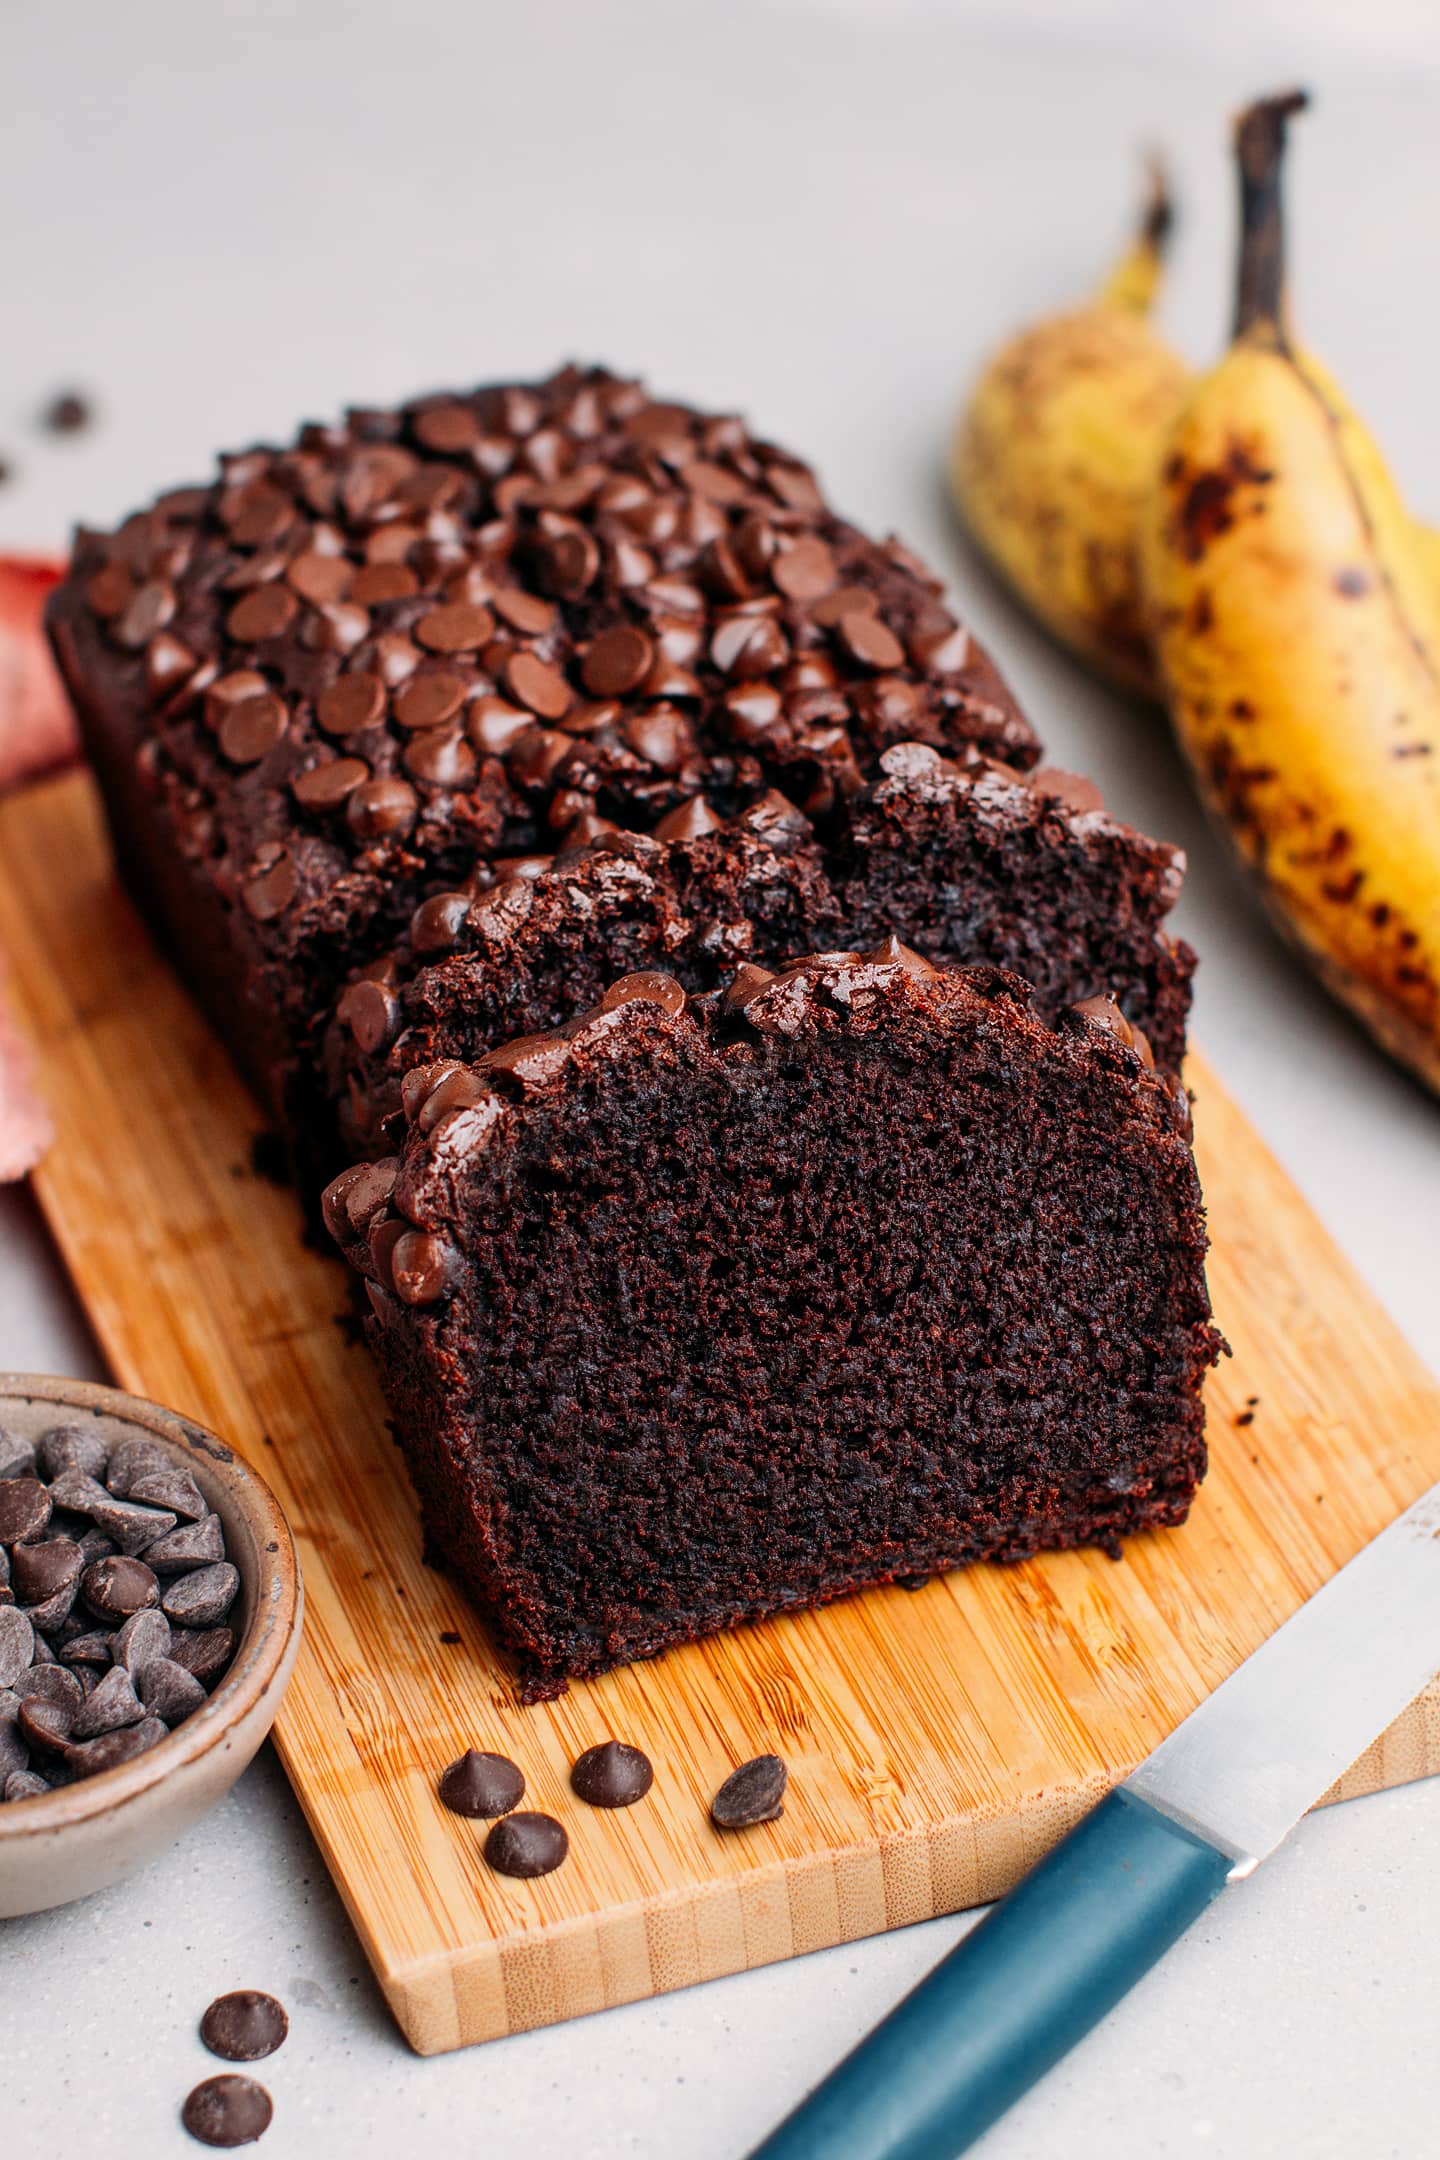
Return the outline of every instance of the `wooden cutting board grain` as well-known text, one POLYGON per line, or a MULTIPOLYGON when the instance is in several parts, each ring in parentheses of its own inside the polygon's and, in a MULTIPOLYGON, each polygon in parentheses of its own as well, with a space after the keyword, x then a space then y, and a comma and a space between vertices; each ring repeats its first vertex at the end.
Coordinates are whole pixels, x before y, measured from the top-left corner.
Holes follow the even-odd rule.
MULTIPOLYGON (((1091 1551, 960 1572, 913 1595, 894 1588, 730 1634, 578 1687, 556 1703, 519 1708, 508 1668, 458 1589, 422 1565, 416 1513, 366 1354, 348 1339, 345 1272, 301 1245, 296 1202, 252 1169, 257 1112, 196 1010, 153 949, 116 884, 90 780, 78 774, 0 804, 0 932, 20 1021, 35 1043, 59 1135, 34 1184, 116 1379, 211 1424, 259 1465, 285 1505, 302 1553, 307 1589, 306 1641, 276 1733, 283 1761, 405 2037, 427 2054, 565 2018, 985 1901, 1005 1888, 1340 1564, 1440 1473, 1440 1391, 1208 1071, 1194 1060, 1198 1149, 1214 1235, 1211 1282, 1218 1319, 1234 1348, 1209 1388, 1212 1469, 1186 1527, 1134 1541, 1118 1565, 1091 1551), (572 1838, 567 1865, 533 1884, 493 1876, 479 1858, 484 1827, 447 1815, 433 1797, 437 1772, 470 1744, 510 1753, 525 1768, 531 1804, 563 1817, 572 1838), (658 1766, 652 1795, 627 1812, 589 1811, 568 1793, 567 1768, 586 1745, 613 1735, 642 1746, 658 1766), (773 1749, 792 1769, 782 1821, 725 1837, 708 1826, 708 1797, 734 1763, 773 1749)), ((1354 1766, 1334 1798, 1406 1781, 1440 1768, 1440 1688, 1432 1687, 1354 1766)))

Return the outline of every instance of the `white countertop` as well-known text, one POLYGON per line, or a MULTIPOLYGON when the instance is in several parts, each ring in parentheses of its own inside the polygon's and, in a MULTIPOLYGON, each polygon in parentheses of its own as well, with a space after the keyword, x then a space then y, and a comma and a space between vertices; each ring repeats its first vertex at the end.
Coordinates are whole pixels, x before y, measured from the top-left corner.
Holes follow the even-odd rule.
MULTIPOLYGON (((1202 13, 1211 46, 1167 42, 1140 0, 1092 0, 1088 37, 1057 0, 988 7, 826 5, 362 4, 85 4, 11 11, 0 35, 6 339, 0 357, 0 452, 24 469, 0 495, 0 545, 58 544, 73 518, 116 516, 165 483, 204 473, 214 446, 287 433, 297 416, 440 384, 543 370, 564 356, 602 357, 696 401, 733 406, 815 458, 834 497, 865 524, 902 530, 948 574, 1059 761, 1095 772, 1122 813, 1189 848, 1192 868, 1178 923, 1202 953, 1196 1032, 1225 1080, 1420 1351, 1440 1369, 1440 1111, 1371 1052, 1268 932, 1202 826, 1161 729, 1092 688, 1020 620, 955 538, 937 475, 953 395, 987 342, 1086 284, 1126 218, 1136 143, 1172 144, 1187 205, 1172 322, 1198 356, 1213 350, 1226 310, 1231 208, 1223 118, 1242 96, 1301 71, 1321 95, 1298 137, 1294 173, 1302 318, 1432 515, 1440 513, 1440 433, 1433 425, 1440 305, 1430 263, 1440 164, 1423 10, 1226 4, 1202 13), (104 424, 63 443, 34 432, 34 409, 70 383, 95 392, 104 424)), ((192 2029, 208 1999, 231 1985, 272 1988, 292 2010, 292 2040, 261 2072, 277 2099, 265 2160, 378 2155, 418 2131, 428 2158, 734 2160, 970 1923, 947 1920, 430 2063, 411 2057, 391 2025, 282 1777, 268 1754, 166 1864, 74 1910, 0 1928, 0 2146, 8 2159, 193 2155, 175 2109, 212 2064, 192 2029)), ((1211 2153, 1251 2160, 1408 2160, 1437 2150, 1434 1945, 1440 1930, 1440 1783, 1371 1798, 1312 1819, 1256 1880, 1221 1901, 1157 1972, 983 2147, 992 2160, 1211 2153)), ((24 1194, 0 1194, 0 1366, 95 1374, 99 1367, 24 1194)))

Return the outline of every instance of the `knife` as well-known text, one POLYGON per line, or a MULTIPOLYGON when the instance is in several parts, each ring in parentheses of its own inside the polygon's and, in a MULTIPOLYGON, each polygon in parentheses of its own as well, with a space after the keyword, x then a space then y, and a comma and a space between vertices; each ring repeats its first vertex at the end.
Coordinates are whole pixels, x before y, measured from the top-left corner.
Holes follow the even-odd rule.
POLYGON ((967 2150, 1000 2115, 1103 2018, 1226 1886, 1247 1877, 1440 1668, 1440 1490, 1438 1483, 1343 1567, 1014 1888, 752 2155, 752 2160, 947 2160, 967 2150))

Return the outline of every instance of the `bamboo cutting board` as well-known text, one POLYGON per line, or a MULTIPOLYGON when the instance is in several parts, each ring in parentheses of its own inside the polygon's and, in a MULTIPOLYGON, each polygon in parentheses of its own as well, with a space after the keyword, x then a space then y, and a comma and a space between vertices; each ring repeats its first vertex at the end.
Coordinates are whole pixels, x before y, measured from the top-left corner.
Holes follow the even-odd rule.
MULTIPOLYGON (((508 1670, 460 1593, 421 1564, 416 1511, 366 1355, 347 1340, 345 1271, 301 1247, 296 1203, 251 1171, 257 1113, 195 1009, 152 949, 115 883, 90 781, 80 774, 0 805, 0 937, 59 1136, 34 1183, 119 1382, 210 1423, 257 1463, 283 1500, 304 1559, 308 1634, 277 1732, 282 1757, 400 2026, 427 2053, 572 2016, 988 1900, 1006 1886, 1368 1537, 1440 1475, 1440 1392, 1208 1071, 1197 1069, 1197 1142, 1215 1239, 1211 1278, 1218 1320, 1235 1349, 1210 1384, 1211 1471, 1186 1528, 1135 1540, 1118 1566, 1089 1551, 961 1572, 914 1594, 890 1589, 734 1633, 600 1679, 536 1709, 517 1707, 508 1670), (437 1772, 472 1743, 518 1759, 534 1805, 562 1816, 572 1836, 568 1863, 534 1884, 494 1877, 478 1858, 483 1827, 445 1814, 433 1796, 437 1772), (586 1745, 612 1735, 642 1746, 658 1766, 653 1794, 628 1812, 589 1811, 568 1793, 567 1767, 586 1745), (729 1767, 764 1750, 784 1755, 792 1776, 783 1820, 739 1836, 712 1832, 707 1800, 729 1767)), ((1335 1789, 1344 1797, 1440 1769, 1440 1687, 1431 1687, 1335 1789)))

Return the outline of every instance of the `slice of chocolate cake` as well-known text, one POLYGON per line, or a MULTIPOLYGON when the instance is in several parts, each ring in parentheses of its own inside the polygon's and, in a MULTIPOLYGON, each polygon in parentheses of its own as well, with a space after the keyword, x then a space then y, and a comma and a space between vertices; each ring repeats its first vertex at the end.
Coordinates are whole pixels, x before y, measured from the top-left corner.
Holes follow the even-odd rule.
POLYGON ((1106 812, 1099 790, 1090 780, 1049 768, 1022 775, 980 756, 950 761, 918 742, 892 748, 880 757, 881 777, 848 803, 842 828, 826 853, 848 941, 861 946, 893 933, 929 957, 993 962, 1023 976, 1034 988, 1037 1008, 1047 1018, 1084 999, 1111 994, 1148 1040, 1158 1066, 1178 1074, 1183 1059, 1195 956, 1189 945, 1168 938, 1162 925, 1179 894, 1185 866, 1180 850, 1142 835, 1106 812))
POLYGON ((729 989, 697 1002, 654 974, 612 986, 598 1010, 407 1092, 408 1127, 398 1159, 350 1168, 325 1193, 326 1220, 370 1290, 373 1341, 433 1546, 491 1610, 535 1699, 581 1676, 733 1623, 905 1575, 1120 1536, 1182 1519, 1204 1466, 1200 1383, 1217 1350, 1204 1279, 1205 1236, 1182 1092, 1146 1064, 1113 1006, 1048 1027, 1030 1008, 1026 986, 994 969, 942 972, 893 943, 871 954, 823 953, 774 974, 746 966, 729 989))
MULTIPOLYGON (((327 1084, 347 1158, 383 1156, 393 1144, 403 1081, 419 1088, 440 1061, 471 1062, 511 1035, 554 1026, 592 1002, 617 974, 649 968, 673 973, 688 993, 706 992, 741 961, 775 964, 797 951, 870 944, 892 934, 938 961, 991 962, 1028 978, 1042 1018, 1111 992, 1163 1070, 1179 1072, 1194 955, 1159 927, 1179 890, 1183 858, 1107 816, 1091 783, 1049 771, 1024 777, 979 759, 964 767, 917 743, 883 752, 880 778, 855 797, 824 841, 778 792, 724 823, 700 799, 673 812, 648 836, 605 830, 582 848, 486 864, 466 888, 425 900, 399 944, 345 989, 325 1041, 327 1084)), ((333 1135, 317 1123, 314 1154, 334 1167, 333 1135)))
MULTIPOLYGON (((609 830, 553 857, 512 858, 484 866, 470 886, 422 902, 398 948, 366 969, 342 994, 325 1041, 326 1078, 346 1161, 388 1153, 402 1127, 402 1090, 432 1087, 448 1064, 471 1062, 510 1037, 558 1025, 593 1003, 620 973, 666 970, 695 992, 712 989, 741 963, 839 943, 839 910, 808 820, 775 792, 724 823, 699 800, 669 814, 653 836, 609 830)), ((317 1157, 328 1136, 317 1127, 312 1151, 317 1157)))
POLYGON ((829 816, 902 736, 1033 764, 1039 746, 987 659, 946 610, 927 571, 896 544, 873 543, 828 509, 808 468, 730 419, 700 415, 599 370, 567 369, 542 384, 440 396, 303 430, 293 447, 226 456, 214 484, 171 493, 109 534, 83 532, 47 614, 52 640, 104 794, 123 874, 275 1118, 293 1129, 311 1115, 316 1037, 346 976, 395 942, 422 899, 467 879, 478 857, 556 847, 578 819, 599 815, 644 830, 693 797, 728 816, 775 785, 817 817, 829 816))

